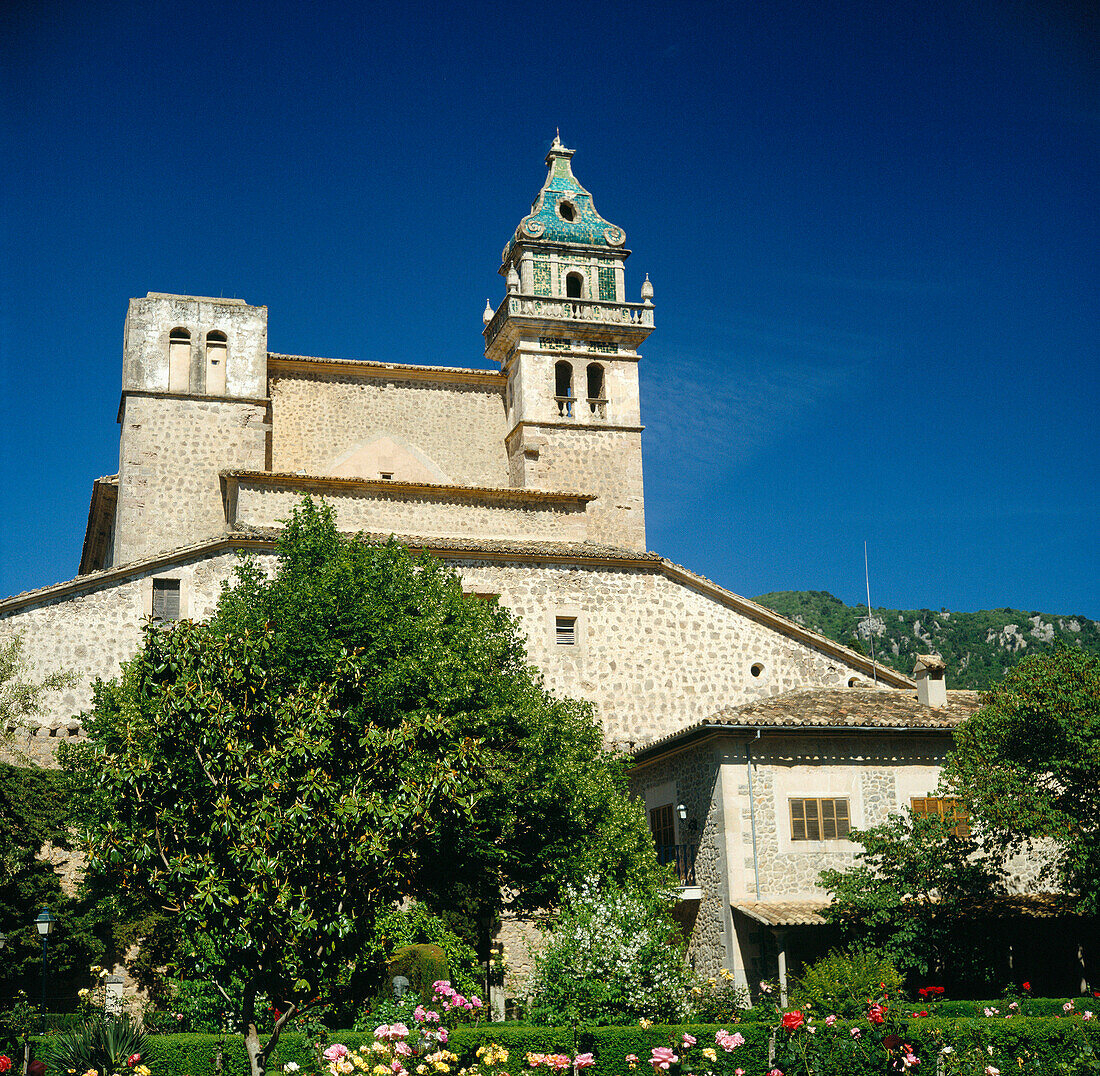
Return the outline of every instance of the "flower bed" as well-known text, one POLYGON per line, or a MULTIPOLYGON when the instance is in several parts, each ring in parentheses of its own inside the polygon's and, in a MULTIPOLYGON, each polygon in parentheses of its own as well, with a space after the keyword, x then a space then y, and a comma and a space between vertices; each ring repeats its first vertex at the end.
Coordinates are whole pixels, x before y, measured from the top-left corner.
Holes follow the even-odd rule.
MULTIPOLYGON (((508 1052, 507 1071, 513 1076, 550 1076, 555 1066, 543 1064, 532 1070, 526 1054, 572 1058, 577 1053, 591 1053, 593 1062, 586 1076, 704 1076, 704 1064, 717 1076, 733 1076, 739 1067, 746 1076, 765 1076, 769 1071, 769 1040, 772 1028, 760 1021, 735 1025, 639 1026, 577 1029, 574 1049, 574 1030, 508 1023, 460 1027, 452 1031, 448 1047, 457 1057, 450 1076, 477 1064, 483 1073, 488 1068, 477 1055, 478 1048, 496 1044, 508 1052), (650 1064, 654 1050, 668 1049, 678 1059, 666 1068, 650 1064), (743 1041, 727 1052, 715 1042, 718 1031, 742 1036, 743 1041), (697 1041, 686 1055, 679 1048, 686 1033, 697 1041), (704 1048, 715 1051, 714 1063, 703 1057, 704 1048), (686 1070, 681 1062, 695 1059, 702 1063, 686 1070)), ((1079 1018, 952 1019, 936 1016, 908 1022, 904 1039, 921 1065, 913 1071, 933 1076, 944 1045, 951 1051, 943 1056, 947 1073, 986 1076, 987 1069, 1038 1074, 1087 1072, 1088 1052, 1100 1057, 1100 1027, 1079 1018)), ((801 1035, 814 1039, 812 1046, 820 1060, 819 1076, 882 1076, 886 1055, 860 1057, 849 1051, 832 1050, 830 1045, 852 1039, 851 1030, 867 1031, 866 1023, 837 1021, 827 1026, 819 1019, 812 1037, 805 1021, 797 1029, 776 1031, 777 1045, 783 1047, 782 1036, 801 1035)), ((151 1037, 148 1060, 154 1076, 205 1076, 213 1071, 218 1035, 182 1034, 151 1037)), ((302 1076, 313 1072, 313 1055, 306 1037, 289 1033, 281 1039, 269 1071, 278 1076, 288 1061, 299 1065, 302 1076)), ((242 1040, 238 1035, 225 1038, 225 1063, 227 1072, 248 1071, 242 1040)), ((372 1033, 336 1032, 332 1038, 353 1053, 373 1042, 372 1033)), ((787 1065, 784 1076, 797 1076, 800 1069, 787 1065)))

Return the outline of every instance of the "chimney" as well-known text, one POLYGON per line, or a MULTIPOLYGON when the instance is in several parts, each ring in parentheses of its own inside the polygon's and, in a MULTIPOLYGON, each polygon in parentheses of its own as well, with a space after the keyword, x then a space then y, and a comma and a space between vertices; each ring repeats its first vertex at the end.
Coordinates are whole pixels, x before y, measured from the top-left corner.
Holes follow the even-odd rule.
POLYGON ((945 675, 946 665, 943 659, 937 655, 919 655, 916 660, 913 675, 916 681, 918 702, 926 706, 937 708, 945 706, 947 702, 945 675))

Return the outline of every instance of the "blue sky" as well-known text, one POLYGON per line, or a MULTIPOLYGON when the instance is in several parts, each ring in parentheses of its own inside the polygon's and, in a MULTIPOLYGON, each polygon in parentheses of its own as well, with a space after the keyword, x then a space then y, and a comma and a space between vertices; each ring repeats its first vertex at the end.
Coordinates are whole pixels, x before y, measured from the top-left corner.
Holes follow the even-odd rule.
POLYGON ((480 333, 484 300, 500 301, 499 252, 542 184, 545 152, 557 126, 601 214, 627 231, 629 293, 651 274, 658 322, 642 362, 648 542, 653 549, 747 596, 778 589, 827 589, 851 603, 863 600, 863 541, 868 541, 873 604, 911 608, 1017 608, 1100 617, 1098 410, 1100 36, 1094 7, 1083 2, 530 5, 22 3, 0 32, 5 203, 0 291, 5 524, 0 531, 0 593, 13 593, 75 574, 93 477, 116 472, 122 329, 127 300, 151 290, 241 297, 268 306, 271 350, 355 359, 484 366, 480 333))

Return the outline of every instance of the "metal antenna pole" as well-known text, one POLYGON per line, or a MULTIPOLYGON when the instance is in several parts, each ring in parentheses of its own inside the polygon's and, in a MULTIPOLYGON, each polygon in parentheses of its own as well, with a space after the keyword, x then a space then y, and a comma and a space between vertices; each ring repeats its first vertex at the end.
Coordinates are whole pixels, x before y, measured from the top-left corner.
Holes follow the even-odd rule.
POLYGON ((868 564, 867 543, 865 539, 864 545, 865 561, 865 575, 867 599, 868 617, 868 637, 870 645, 873 668, 873 678, 875 683, 877 683, 877 666, 875 658, 875 654, 873 638, 873 617, 871 606, 869 584, 869 571, 868 564))

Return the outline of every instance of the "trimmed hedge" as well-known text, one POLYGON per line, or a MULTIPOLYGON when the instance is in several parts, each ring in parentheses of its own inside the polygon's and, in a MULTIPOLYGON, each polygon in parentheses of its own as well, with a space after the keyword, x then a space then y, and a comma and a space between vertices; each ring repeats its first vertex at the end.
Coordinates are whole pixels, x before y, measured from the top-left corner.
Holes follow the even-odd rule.
POLYGON ((939 1017, 964 1018, 984 1018, 984 1008, 997 1009, 1001 1017, 1011 1014, 1009 1006, 1015 1000, 1018 1005, 1018 1014, 1032 1017, 1063 1016, 1063 1007, 1068 1002, 1072 1003, 1078 1012, 1093 1009, 1100 1013, 1100 999, 1091 997, 1057 998, 1004 997, 992 1000, 949 1000, 935 1002, 934 1007, 922 1000, 898 1004, 908 1011, 919 1011, 927 1009, 939 1017))
MULTIPOLYGON (((452 1031, 448 1046, 460 1059, 458 1067, 473 1064, 478 1046, 494 1041, 518 1057, 530 1051, 567 1053, 590 1050, 596 1058, 589 1076, 648 1076, 646 1061, 653 1047, 679 1043, 685 1031, 696 1037, 700 1046, 713 1044, 716 1029, 738 1030, 747 1041, 727 1058, 753 1076, 767 1072, 770 1025, 760 1020, 735 1024, 597 1027, 544 1027, 513 1023, 462 1026, 452 1031), (631 1052, 642 1060, 632 1073, 624 1059, 631 1052)), ((932 1017, 910 1020, 904 1035, 922 1061, 920 1072, 935 1073, 935 1056, 946 1041, 959 1053, 978 1055, 1004 1072, 1056 1073, 1088 1048, 1100 1056, 1100 1028, 1095 1021, 1086 1022, 1078 1018, 1014 1017, 1010 1019, 949 1019, 932 1017)), ((151 1036, 147 1060, 156 1076, 211 1076, 219 1036, 198 1033, 151 1036)), ((307 1074, 313 1059, 305 1036, 292 1032, 281 1036, 269 1070, 275 1074, 287 1061, 296 1061, 307 1074)), ((854 1063, 850 1055, 844 1064, 822 1063, 819 1076, 882 1076, 881 1056, 866 1067, 854 1063)), ((226 1076, 243 1076, 249 1071, 241 1036, 225 1038, 224 1069, 226 1076)), ((374 1039, 370 1032, 332 1031, 329 1042, 340 1042, 353 1049, 374 1039)), ((830 1032, 819 1021, 818 1041, 823 1045, 831 1034, 844 1041, 852 1024, 839 1021, 830 1032)))

